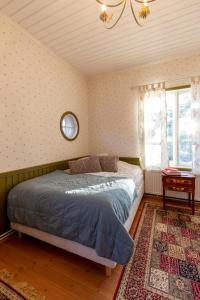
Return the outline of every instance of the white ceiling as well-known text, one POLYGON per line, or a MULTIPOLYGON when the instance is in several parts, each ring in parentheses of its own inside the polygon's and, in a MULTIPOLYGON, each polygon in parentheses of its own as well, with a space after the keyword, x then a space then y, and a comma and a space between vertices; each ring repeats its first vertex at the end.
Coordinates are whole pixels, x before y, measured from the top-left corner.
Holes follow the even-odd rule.
POLYGON ((200 0, 158 0, 150 5, 151 14, 145 24, 142 28, 138 27, 132 18, 130 9, 128 6, 123 17, 115 28, 111 30, 106 30, 99 19, 99 6, 95 0, 0 0, 0 11, 10 17, 31 33, 38 39, 60 56, 65 59, 85 74, 89 75, 146 64, 161 60, 165 60, 174 57, 181 56, 200 51, 200 0))

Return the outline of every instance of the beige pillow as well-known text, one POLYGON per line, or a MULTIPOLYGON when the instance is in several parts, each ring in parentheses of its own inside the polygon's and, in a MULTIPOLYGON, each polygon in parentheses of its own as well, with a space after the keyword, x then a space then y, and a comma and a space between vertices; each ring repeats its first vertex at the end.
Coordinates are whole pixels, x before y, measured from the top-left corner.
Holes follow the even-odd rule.
POLYGON ((118 163, 119 158, 116 156, 111 156, 107 155, 109 156, 99 156, 100 166, 101 164, 102 171, 107 172, 117 172, 118 170, 117 161, 118 163))
POLYGON ((95 156, 90 156, 92 157, 84 158, 72 161, 69 161, 69 167, 72 175, 73 174, 90 173, 96 172, 100 172, 102 171, 100 163, 99 158, 95 156))

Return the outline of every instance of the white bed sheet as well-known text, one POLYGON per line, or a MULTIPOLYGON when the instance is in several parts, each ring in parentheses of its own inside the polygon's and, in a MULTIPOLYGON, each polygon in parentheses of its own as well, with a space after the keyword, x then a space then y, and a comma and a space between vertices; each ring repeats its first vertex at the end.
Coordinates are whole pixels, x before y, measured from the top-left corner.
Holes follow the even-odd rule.
POLYGON ((122 161, 118 161, 118 172, 105 172, 89 173, 89 174, 98 176, 113 177, 111 176, 120 177, 127 177, 133 179, 134 182, 136 187, 136 191, 138 190, 141 184, 142 181, 143 183, 144 174, 143 176, 143 171, 139 166, 133 165, 127 163, 122 161))

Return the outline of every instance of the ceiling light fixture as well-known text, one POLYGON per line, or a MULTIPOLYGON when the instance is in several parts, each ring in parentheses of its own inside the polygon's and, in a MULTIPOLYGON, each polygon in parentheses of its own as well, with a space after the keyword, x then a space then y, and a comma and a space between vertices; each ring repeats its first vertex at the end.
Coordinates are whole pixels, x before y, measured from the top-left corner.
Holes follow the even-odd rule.
MULTIPOLYGON (((114 4, 110 4, 105 2, 107 1, 95 0, 101 5, 101 9, 100 18, 101 20, 104 24, 107 29, 111 29, 115 27, 121 18, 123 14, 127 4, 128 0, 121 0, 114 4), (112 24, 113 13, 108 11, 108 10, 113 8, 120 7, 121 5, 121 11, 118 17, 114 23, 112 24), (110 26, 108 25, 111 24, 110 26)), ((157 0, 129 0, 132 14, 135 21, 138 26, 142 26, 140 22, 139 23, 138 18, 136 15, 134 5, 133 6, 133 1, 140 4, 142 5, 138 14, 139 18, 146 19, 147 17, 150 13, 149 3, 156 1, 157 0)))

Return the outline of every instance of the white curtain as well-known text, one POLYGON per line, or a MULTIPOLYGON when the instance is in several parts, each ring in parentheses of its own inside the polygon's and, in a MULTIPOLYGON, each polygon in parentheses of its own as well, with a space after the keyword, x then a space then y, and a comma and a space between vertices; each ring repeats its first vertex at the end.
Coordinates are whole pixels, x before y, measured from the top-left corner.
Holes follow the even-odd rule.
POLYGON ((192 145, 193 164, 192 169, 194 174, 200 174, 200 77, 195 77, 194 79, 193 77, 191 81, 192 97, 192 145))
POLYGON ((139 135, 140 157, 144 168, 149 170, 165 168, 168 164, 167 141, 166 118, 167 118, 166 101, 166 97, 164 83, 156 84, 145 86, 139 88, 139 135))

